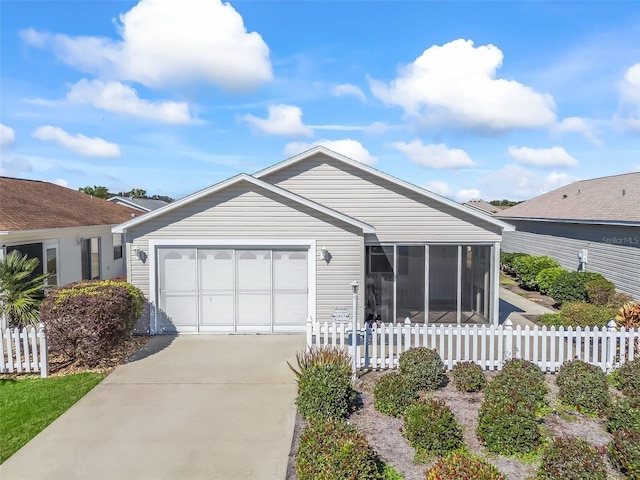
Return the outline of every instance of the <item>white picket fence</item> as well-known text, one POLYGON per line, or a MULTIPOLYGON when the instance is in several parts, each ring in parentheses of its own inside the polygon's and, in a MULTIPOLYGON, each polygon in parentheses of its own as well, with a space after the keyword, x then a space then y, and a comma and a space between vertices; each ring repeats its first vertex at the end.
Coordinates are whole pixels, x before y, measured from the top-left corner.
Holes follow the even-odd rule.
MULTIPOLYGON (((356 354, 357 368, 376 369, 391 369, 397 367, 399 355, 410 348, 422 346, 436 349, 450 371, 457 362, 472 361, 487 370, 500 370, 505 360, 516 358, 526 359, 536 364, 545 372, 555 373, 565 361, 577 358, 600 367, 607 373, 623 363, 640 356, 640 331, 632 329, 617 329, 614 322, 603 328, 559 327, 514 327, 508 318, 501 326, 469 325, 381 324, 368 329, 358 327, 356 354)), ((333 346, 342 347, 352 356, 351 324, 331 322, 307 322, 307 347, 333 346)))
POLYGON ((0 374, 5 373, 33 373, 40 372, 40 376, 44 378, 48 376, 49 371, 46 338, 43 323, 36 327, 32 327, 21 329, 16 328, 10 329, 8 328, 0 333, 0 374))

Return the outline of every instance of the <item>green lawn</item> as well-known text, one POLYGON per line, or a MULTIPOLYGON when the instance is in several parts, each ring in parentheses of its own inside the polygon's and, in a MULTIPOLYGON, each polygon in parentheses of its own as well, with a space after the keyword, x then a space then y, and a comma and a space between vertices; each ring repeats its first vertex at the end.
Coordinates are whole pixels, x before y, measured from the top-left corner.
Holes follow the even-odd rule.
POLYGON ((500 278, 499 283, 502 285, 516 285, 517 283, 516 281, 502 274, 500 274, 500 278))
POLYGON ((98 373, 83 373, 58 377, 38 378, 0 379, 0 464, 3 462, 63 413, 102 380, 106 375, 98 373))

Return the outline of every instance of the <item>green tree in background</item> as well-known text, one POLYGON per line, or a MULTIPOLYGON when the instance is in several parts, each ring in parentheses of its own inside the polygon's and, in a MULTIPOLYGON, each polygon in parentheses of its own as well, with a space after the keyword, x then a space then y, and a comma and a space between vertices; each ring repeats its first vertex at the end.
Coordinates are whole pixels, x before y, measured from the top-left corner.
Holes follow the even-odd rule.
POLYGON ((78 191, 91 195, 98 198, 107 199, 112 196, 109 192, 107 187, 101 186, 85 186, 87 187, 82 187, 78 189, 78 191))

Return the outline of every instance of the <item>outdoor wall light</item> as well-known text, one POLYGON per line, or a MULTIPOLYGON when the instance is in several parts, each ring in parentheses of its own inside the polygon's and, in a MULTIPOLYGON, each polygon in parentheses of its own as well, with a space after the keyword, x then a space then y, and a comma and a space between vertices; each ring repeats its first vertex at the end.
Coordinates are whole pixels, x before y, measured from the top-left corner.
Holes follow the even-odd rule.
POLYGON ((326 246, 322 246, 321 249, 321 258, 326 261, 328 262, 330 260, 331 256, 330 252, 328 251, 326 246))

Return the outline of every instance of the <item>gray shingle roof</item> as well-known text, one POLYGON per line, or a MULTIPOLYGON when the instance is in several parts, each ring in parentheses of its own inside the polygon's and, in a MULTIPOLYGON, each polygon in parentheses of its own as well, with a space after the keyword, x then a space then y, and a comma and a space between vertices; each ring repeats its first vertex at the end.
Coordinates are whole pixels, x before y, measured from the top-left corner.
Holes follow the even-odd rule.
POLYGON ((127 204, 133 208, 139 208, 144 211, 151 211, 162 207, 168 204, 166 201, 160 200, 146 199, 125 197, 121 196, 115 196, 108 199, 111 202, 115 202, 120 201, 127 204))
POLYGON ((496 216, 505 220, 514 219, 527 219, 575 221, 582 222, 623 223, 640 224, 640 172, 579 181, 570 184, 499 212, 496 216))

